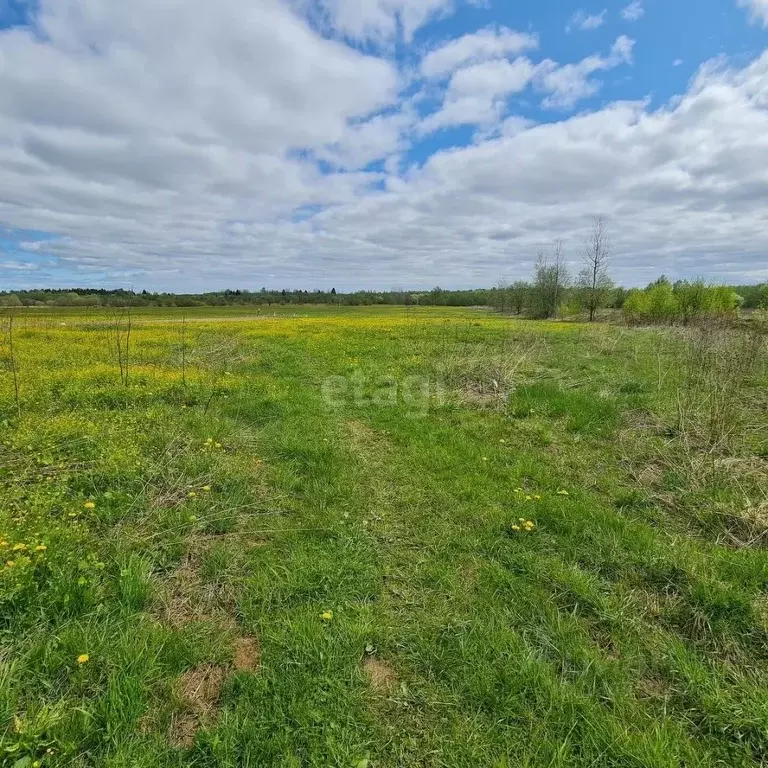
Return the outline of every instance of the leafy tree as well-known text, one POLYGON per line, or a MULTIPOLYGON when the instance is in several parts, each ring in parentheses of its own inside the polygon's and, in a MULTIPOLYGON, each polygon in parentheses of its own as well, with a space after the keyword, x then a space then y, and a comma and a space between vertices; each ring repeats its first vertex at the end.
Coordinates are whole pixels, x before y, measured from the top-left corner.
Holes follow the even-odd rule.
POLYGON ((570 277, 563 256, 563 250, 562 241, 558 240, 555 244, 552 257, 548 258, 543 252, 539 253, 535 268, 535 279, 531 294, 533 313, 535 317, 544 318, 551 318, 557 315, 560 306, 563 300, 570 281, 570 277))

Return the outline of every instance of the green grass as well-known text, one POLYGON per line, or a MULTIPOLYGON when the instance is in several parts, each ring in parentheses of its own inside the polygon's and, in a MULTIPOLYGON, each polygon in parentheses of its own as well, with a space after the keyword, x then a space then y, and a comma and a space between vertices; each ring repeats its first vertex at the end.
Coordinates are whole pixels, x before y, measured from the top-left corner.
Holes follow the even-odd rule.
POLYGON ((145 310, 134 314, 127 385, 118 372, 113 316, 105 312, 25 312, 14 321, 21 408, 16 408, 10 366, 0 369, 0 533, 4 542, 0 575, 0 764, 12 766, 232 766, 467 766, 755 766, 768 763, 768 538, 765 357, 727 372, 738 410, 723 409, 740 426, 712 451, 703 434, 680 429, 679 413, 712 413, 708 390, 686 388, 693 341, 679 331, 514 321, 473 309, 291 308, 255 317, 229 310, 145 310), (189 319, 184 344, 186 383, 181 381, 180 317, 189 319))

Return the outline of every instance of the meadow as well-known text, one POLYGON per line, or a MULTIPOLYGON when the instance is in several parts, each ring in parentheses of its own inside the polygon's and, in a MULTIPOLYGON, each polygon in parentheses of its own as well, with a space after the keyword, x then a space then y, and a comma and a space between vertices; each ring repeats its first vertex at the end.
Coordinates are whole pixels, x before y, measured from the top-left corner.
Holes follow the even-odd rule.
POLYGON ((433 307, 296 307, 253 309, 19 310, 0 327, 0 765, 131 768, 299 766, 494 768, 756 766, 768 764, 768 370, 765 335, 720 327, 678 329, 518 320, 482 310, 433 307))

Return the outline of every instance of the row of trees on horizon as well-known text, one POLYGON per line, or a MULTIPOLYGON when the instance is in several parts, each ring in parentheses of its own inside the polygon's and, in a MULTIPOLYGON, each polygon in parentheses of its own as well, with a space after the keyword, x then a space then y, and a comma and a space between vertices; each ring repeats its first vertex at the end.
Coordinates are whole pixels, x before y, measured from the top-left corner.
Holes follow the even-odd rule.
POLYGON ((606 220, 596 216, 582 245, 582 268, 573 276, 565 260, 562 241, 556 241, 550 253, 539 252, 531 280, 501 281, 494 287, 486 289, 446 290, 437 287, 425 293, 396 288, 390 291, 358 291, 346 293, 317 290, 228 290, 198 294, 185 294, 85 288, 65 289, 40 289, 0 292, 0 307, 80 307, 84 308, 246 306, 298 305, 310 304, 351 305, 491 306, 502 312, 542 319, 581 316, 590 321, 596 320, 607 310, 621 310, 629 322, 687 322, 696 318, 733 316, 740 309, 768 308, 768 284, 732 286, 711 285, 702 280, 671 282, 663 275, 644 289, 627 289, 616 284, 611 276, 612 251, 606 220))

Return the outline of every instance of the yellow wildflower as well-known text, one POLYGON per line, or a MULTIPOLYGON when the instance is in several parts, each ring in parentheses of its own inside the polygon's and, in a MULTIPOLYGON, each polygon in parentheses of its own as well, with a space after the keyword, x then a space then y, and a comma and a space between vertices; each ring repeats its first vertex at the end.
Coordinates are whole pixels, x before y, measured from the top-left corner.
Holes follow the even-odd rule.
POLYGON ((518 493, 523 493, 523 489, 518 487, 519 488, 515 488, 515 492, 518 493))
POLYGON ((14 566, 14 561, 10 560, 9 559, 6 563, 6 566, 9 567, 9 568, 14 566))
POLYGON ((4 547, 7 546, 8 542, 4 539, 0 539, 0 547, 4 547))
POLYGON ((91 501, 87 501, 86 503, 85 501, 84 508, 87 509, 94 509, 96 506, 95 502, 91 501))
POLYGON ((332 611, 326 611, 321 614, 321 618, 325 621, 330 621, 333 617, 333 615, 332 611))
POLYGON ((197 496, 196 492, 195 491, 191 491, 188 493, 188 497, 193 498, 197 496))
POLYGON ((218 448, 222 448, 222 444, 218 442, 217 441, 214 445, 214 447, 218 449, 218 448))
POLYGON ((531 501, 532 499, 533 498, 529 495, 526 495, 525 498, 526 501, 531 501))
POLYGON ((12 547, 12 551, 16 552, 18 551, 22 551, 27 549, 27 545, 23 543, 17 543, 12 547))
POLYGON ((77 657, 77 663, 81 665, 87 663, 89 660, 89 655, 87 654, 82 654, 77 657))
POLYGON ((520 531, 521 529, 519 525, 514 524, 511 526, 511 530, 516 531, 520 531))
POLYGON ((505 439, 501 439, 500 438, 499 443, 504 444, 506 443, 506 440, 505 439))
POLYGON ((210 492, 211 490, 211 486, 209 485, 205 485, 202 489, 203 491, 210 492))
POLYGON ((533 498, 535 500, 541 500, 541 496, 539 495, 534 495, 533 498))
POLYGON ((47 546, 40 544, 42 545, 38 545, 35 547, 35 551, 40 552, 44 552, 47 550, 47 546))

